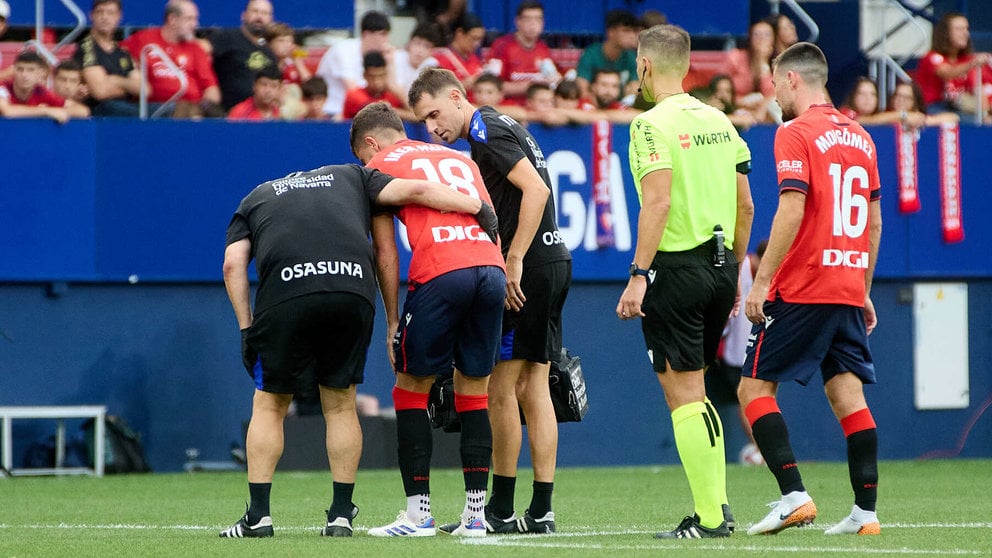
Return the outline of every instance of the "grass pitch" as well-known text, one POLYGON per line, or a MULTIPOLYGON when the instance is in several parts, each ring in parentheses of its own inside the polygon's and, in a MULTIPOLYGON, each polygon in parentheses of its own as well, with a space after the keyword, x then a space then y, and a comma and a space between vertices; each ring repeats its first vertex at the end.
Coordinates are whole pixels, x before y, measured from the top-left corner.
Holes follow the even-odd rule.
MULTIPOLYGON (((392 521, 405 502, 398 471, 361 471, 354 499, 361 509, 353 539, 329 539, 316 536, 330 499, 330 474, 325 472, 277 473, 271 498, 276 535, 273 539, 219 539, 218 532, 241 517, 247 493, 245 474, 226 473, 130 475, 96 478, 0 478, 0 558, 46 556, 84 557, 133 556, 340 556, 355 557, 538 556, 542 557, 671 555, 689 557, 786 556, 992 556, 992 507, 989 503, 992 462, 973 460, 881 462, 879 515, 883 534, 878 537, 826 537, 822 531, 849 513, 852 499, 845 463, 802 463, 804 480, 819 509, 819 520, 811 528, 789 529, 776 536, 747 537, 746 529, 769 511, 765 504, 778 497, 774 479, 765 467, 728 466, 730 498, 738 524, 738 533, 725 540, 661 541, 652 538, 656 531, 673 528, 691 509, 691 497, 680 467, 570 468, 558 470, 554 502, 559 533, 549 536, 493 536, 469 541, 446 536, 406 540, 371 538, 364 530, 392 521)), ((432 508, 439 523, 455 520, 464 505, 460 471, 439 469, 432 474, 432 508)), ((522 514, 530 499, 530 472, 521 470, 517 493, 517 511, 522 514)))

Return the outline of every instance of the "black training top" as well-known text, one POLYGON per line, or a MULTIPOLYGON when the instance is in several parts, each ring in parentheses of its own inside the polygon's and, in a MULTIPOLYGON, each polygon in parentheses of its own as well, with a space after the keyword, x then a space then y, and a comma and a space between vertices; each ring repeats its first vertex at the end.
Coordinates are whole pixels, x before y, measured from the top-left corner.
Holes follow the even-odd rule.
MULTIPOLYGON (((486 186, 491 196, 499 221, 499 231, 505 258, 517 229, 522 193, 507 177, 512 168, 525 157, 532 163, 550 191, 551 183, 544 155, 531 134, 511 117, 502 114, 490 106, 485 106, 478 109, 473 115, 468 136, 472 158, 479 167, 486 186)), ((524 259, 525 267, 551 262, 571 260, 571 256, 557 228, 553 195, 549 195, 539 227, 524 259)))
POLYGON ((240 28, 218 30, 209 36, 212 47, 213 68, 217 78, 222 97, 222 104, 225 110, 229 110, 235 105, 252 96, 255 77, 258 72, 266 68, 277 64, 276 58, 268 46, 250 40, 240 28))
POLYGON ((326 166, 312 171, 300 172, 259 185, 242 200, 227 229, 227 245, 248 237, 251 242, 259 280, 255 303, 255 314, 291 298, 316 292, 349 292, 362 296, 375 305, 376 287, 372 249, 369 238, 371 212, 381 191, 394 177, 356 164, 326 166))

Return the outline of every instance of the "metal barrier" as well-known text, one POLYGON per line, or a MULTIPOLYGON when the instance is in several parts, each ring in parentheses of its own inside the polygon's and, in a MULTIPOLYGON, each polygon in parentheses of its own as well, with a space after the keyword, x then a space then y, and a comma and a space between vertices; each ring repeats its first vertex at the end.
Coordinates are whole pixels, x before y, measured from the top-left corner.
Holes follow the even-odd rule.
MULTIPOLYGON (((86 15, 73 0, 59 0, 76 19, 76 26, 54 47, 53 51, 57 52, 58 50, 74 41, 76 37, 82 33, 86 26, 86 15)), ((36 0, 35 5, 35 37, 38 41, 42 40, 45 22, 44 9, 45 0, 36 0)))
POLYGON ((0 449, 0 463, 12 475, 48 475, 89 474, 99 477, 104 476, 105 460, 105 432, 106 406, 22 406, 0 407, 0 437, 2 437, 2 449, 0 449), (54 468, 14 468, 13 463, 13 436, 12 423, 13 419, 49 419, 57 421, 54 468), (93 467, 64 467, 66 434, 64 420, 94 418, 93 467))
POLYGON ((155 44, 150 44, 141 49, 140 56, 140 70, 142 78, 139 93, 139 119, 148 120, 148 87, 148 54, 153 53, 164 63, 169 70, 180 81, 180 89, 152 114, 150 118, 157 118, 186 93, 188 86, 188 79, 184 71, 178 67, 161 47, 155 44))
POLYGON ((915 27, 919 32, 919 40, 909 52, 915 52, 922 48, 926 45, 929 32, 919 21, 916 14, 908 9, 900 0, 887 0, 888 8, 897 10, 901 16, 897 22, 890 28, 883 23, 884 32, 880 40, 875 42, 865 49, 866 56, 869 60, 869 75, 876 83, 878 87, 879 104, 878 108, 880 112, 886 109, 889 95, 894 90, 897 79, 906 82, 911 82, 912 78, 901 67, 909 60, 908 56, 901 60, 896 60, 888 53, 887 44, 887 38, 892 34, 908 25, 915 27))

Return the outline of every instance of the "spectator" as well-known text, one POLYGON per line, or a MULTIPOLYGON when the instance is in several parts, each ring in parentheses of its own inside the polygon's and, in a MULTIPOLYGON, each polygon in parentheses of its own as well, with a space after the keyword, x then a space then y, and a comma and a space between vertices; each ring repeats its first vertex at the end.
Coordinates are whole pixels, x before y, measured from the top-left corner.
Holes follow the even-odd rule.
POLYGON ((53 89, 56 94, 65 99, 74 101, 81 104, 87 96, 86 88, 82 80, 81 69, 78 63, 70 59, 61 62, 56 68, 54 72, 53 89))
POLYGON ((957 123, 960 119, 959 114, 952 112, 939 112, 931 114, 927 114, 926 106, 923 101, 923 93, 915 82, 897 82, 887 107, 889 112, 898 114, 903 125, 908 125, 917 114, 924 117, 923 126, 935 126, 945 123, 957 123))
POLYGON ((975 53, 971 42, 968 20, 962 13, 948 12, 934 25, 931 50, 920 60, 915 78, 923 93, 923 99, 930 112, 953 112, 975 114, 977 106, 977 100, 974 95, 977 80, 976 69, 986 65, 982 72, 982 80, 985 85, 984 95, 989 96, 992 82, 992 67, 988 67, 992 59, 992 54, 985 52, 975 53))
POLYGON ((280 99, 282 83, 282 75, 276 66, 271 65, 257 72, 253 86, 253 95, 230 109, 228 120, 239 120, 258 121, 278 119, 280 115, 280 99))
POLYGON ((472 13, 466 13, 453 24, 453 37, 448 46, 437 49, 434 54, 439 67, 452 71, 459 79, 467 90, 471 90, 475 81, 482 72, 483 66, 477 52, 485 37, 485 29, 480 19, 472 13))
POLYGON ((649 9, 641 14, 640 19, 639 31, 644 29, 648 29, 657 25, 663 25, 669 23, 666 15, 658 10, 654 9, 649 9))
POLYGON ((486 70, 503 78, 505 103, 523 105, 527 89, 532 82, 551 84, 560 81, 561 77, 552 59, 549 47, 540 39, 544 26, 544 10, 541 2, 534 0, 524 0, 517 9, 515 19, 516 31, 496 39, 490 49, 486 63, 486 70))
POLYGON ((267 28, 265 34, 265 40, 277 60, 277 65, 282 77, 282 82, 280 102, 280 114, 283 119, 290 120, 299 120, 306 110, 302 103, 300 85, 303 81, 311 78, 312 74, 304 61, 306 54, 304 50, 298 48, 295 42, 294 30, 289 25, 282 23, 272 23, 267 28))
POLYGON ((273 6, 269 0, 249 0, 241 16, 241 26, 236 29, 223 29, 211 34, 209 40, 212 47, 213 67, 219 83, 224 110, 228 110, 253 95, 253 81, 258 72, 270 66, 276 66, 278 59, 266 43, 265 32, 273 20, 273 6))
POLYGON ((137 100, 141 84, 141 76, 130 54, 119 45, 115 38, 122 16, 121 0, 94 0, 90 11, 91 29, 89 35, 80 42, 73 56, 82 69, 82 77, 89 94, 88 105, 95 116, 128 116, 135 117, 139 115, 137 100))
POLYGON ((798 38, 796 26, 790 18, 784 14, 780 13, 768 19, 775 31, 775 37, 774 56, 776 56, 787 48, 798 42, 798 38))
POLYGON ((393 51, 391 63, 393 79, 391 85, 394 94, 401 99, 405 98, 409 87, 423 68, 438 66, 438 60, 431 54, 437 45, 442 44, 441 32, 437 24, 432 22, 422 22, 415 27, 404 49, 393 51))
POLYGON ((363 78, 363 59, 365 54, 374 51, 378 51, 384 54, 394 49, 388 42, 391 25, 387 15, 377 11, 369 11, 362 17, 360 25, 360 37, 341 40, 328 49, 319 63, 316 74, 324 79, 328 88, 328 98, 323 110, 336 120, 341 120, 346 92, 357 87, 364 87, 366 84, 363 78))
POLYGON ((728 73, 733 82, 737 94, 736 103, 741 107, 751 112, 757 122, 765 122, 768 115, 768 105, 774 97, 775 90, 772 81, 771 62, 775 41, 775 30, 767 20, 759 20, 750 26, 748 34, 748 43, 746 49, 733 49, 728 56, 728 73))
POLYGON ((489 73, 483 73, 478 77, 473 85, 472 93, 473 103, 479 106, 492 106, 504 114, 510 116, 520 122, 526 122, 528 117, 527 111, 524 107, 515 105, 507 105, 504 103, 503 86, 503 80, 497 76, 489 73))
POLYGON ((555 107, 559 109, 578 109, 581 95, 579 87, 575 80, 564 80, 558 84, 555 90, 555 107))
POLYGON ((709 98, 704 101, 724 112, 739 131, 743 131, 754 125, 756 121, 750 112, 736 105, 736 93, 733 82, 725 73, 712 77, 708 87, 709 98))
MULTIPOLYGON (((383 101, 395 108, 400 109, 404 107, 404 102, 389 89, 389 77, 387 63, 382 53, 375 51, 365 54, 363 63, 364 69, 363 77, 366 84, 364 87, 356 87, 348 91, 346 95, 342 114, 345 119, 351 119, 365 106, 377 101, 383 101)), ((413 116, 409 111, 401 110, 400 115, 407 120, 412 120, 413 116)))
POLYGON ((0 116, 7 118, 25 118, 48 117, 64 124, 71 117, 85 117, 89 115, 88 108, 71 100, 66 100, 44 87, 49 69, 47 61, 35 51, 28 50, 20 53, 14 61, 14 78, 10 81, 0 82, 0 116))
POLYGON ((589 107, 595 110, 615 110, 627 108, 619 102, 622 78, 620 72, 614 70, 600 69, 595 72, 589 86, 589 91, 583 102, 589 105, 589 107))
POLYGON ((327 99, 328 91, 326 83, 321 77, 315 76, 306 81, 300 86, 301 90, 301 98, 305 109, 301 118, 304 120, 330 120, 330 116, 325 113, 323 109, 327 99))
POLYGON ((554 92, 550 86, 544 83, 534 82, 527 88, 525 104, 526 116, 522 123, 533 122, 539 122, 551 126, 559 126, 568 123, 567 117, 555 108, 554 99, 554 92))
POLYGON ((585 47, 576 68, 576 79, 583 97, 590 97, 589 87, 597 70, 614 70, 618 73, 624 95, 635 95, 637 87, 636 59, 637 32, 640 21, 628 10, 612 10, 606 14, 606 26, 605 41, 585 47))
MULTIPOLYGON (((220 108, 221 95, 216 76, 210 62, 210 57, 195 38, 199 14, 197 5, 192 0, 169 0, 165 6, 164 23, 160 28, 144 29, 133 34, 121 43, 135 61, 140 61, 141 51, 150 44, 158 45, 187 77, 187 90, 174 108, 173 117, 193 117, 216 115, 222 112, 220 108)), ((154 103, 166 103, 180 88, 180 81, 170 71, 164 62, 155 53, 148 53, 149 67, 144 79, 148 79, 150 92, 147 100, 154 103)))
POLYGON ((456 22, 466 14, 467 0, 406 0, 405 4, 413 10, 413 14, 419 23, 430 22, 437 24, 441 29, 443 35, 442 43, 450 40, 450 36, 456 22))
MULTIPOLYGON (((0 38, 6 33, 8 26, 8 20, 10 16, 10 7, 6 0, 0 0, 0 38)), ((13 74, 13 65, 12 67, 0 69, 0 81, 8 80, 13 74)), ((0 55, 0 68, 3 68, 2 59, 2 55, 0 55)))
POLYGON ((282 80, 284 84, 300 85, 312 77, 312 73, 305 63, 306 52, 296 46, 294 29, 287 24, 278 22, 270 24, 265 32, 265 39, 269 48, 274 55, 282 75, 282 80))

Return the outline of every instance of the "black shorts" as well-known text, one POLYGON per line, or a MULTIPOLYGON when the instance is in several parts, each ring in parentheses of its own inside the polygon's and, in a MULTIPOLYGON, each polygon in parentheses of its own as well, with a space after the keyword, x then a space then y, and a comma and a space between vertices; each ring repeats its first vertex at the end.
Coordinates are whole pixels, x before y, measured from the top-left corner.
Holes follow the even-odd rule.
POLYGON ((495 363, 500 340, 506 277, 502 269, 495 266, 479 266, 451 271, 420 285, 412 285, 406 297, 401 318, 400 328, 393 343, 397 371, 420 377, 451 373, 453 363, 464 375, 472 377, 485 377, 490 374, 495 363))
POLYGON ((746 352, 742 375, 780 383, 793 380, 805 386, 819 368, 825 383, 841 372, 852 372, 867 384, 873 384, 876 380, 862 308, 837 304, 797 304, 778 300, 764 303, 765 323, 753 325, 746 352))
POLYGON ((499 357, 500 361, 521 359, 539 363, 547 363, 552 355, 560 354, 562 344, 562 311, 570 287, 572 275, 572 261, 553 262, 523 269, 521 288, 526 299, 521 311, 505 310, 503 318, 503 333, 499 357))
POLYGON ((642 329, 650 359, 656 372, 665 372, 667 361, 675 371, 689 371, 700 370, 714 361, 722 333, 736 298, 738 265, 733 251, 726 251, 726 263, 720 267, 713 267, 712 242, 708 242, 694 249, 682 252, 657 252, 649 272, 655 277, 649 282, 642 306, 645 316, 642 320, 642 329))
POLYGON ((705 371, 705 388, 707 397, 715 403, 735 404, 739 402, 737 392, 741 377, 741 367, 728 365, 720 359, 716 359, 705 371))
POLYGON ((363 382, 366 359, 374 322, 374 308, 366 299, 356 294, 339 292, 311 293, 290 299, 267 309, 256 317, 248 335, 247 343, 258 352, 262 370, 260 375, 256 372, 256 388, 265 392, 291 394, 297 391, 300 377, 308 366, 313 364, 315 377, 319 384, 327 387, 343 389, 363 382))

